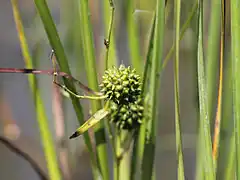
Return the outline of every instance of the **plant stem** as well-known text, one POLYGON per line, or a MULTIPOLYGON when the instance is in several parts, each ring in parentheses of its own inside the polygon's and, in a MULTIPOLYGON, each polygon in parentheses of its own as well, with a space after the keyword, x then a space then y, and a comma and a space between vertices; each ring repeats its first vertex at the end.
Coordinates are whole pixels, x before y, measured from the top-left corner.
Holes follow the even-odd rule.
MULTIPOLYGON (((113 47, 114 49, 112 42, 111 43, 113 36, 112 38, 113 25, 115 10, 114 3, 113 5, 113 0, 107 0, 109 1, 109 5, 111 9, 111 13, 109 25, 107 39, 106 38, 104 43, 106 48, 105 61, 105 70, 108 69, 109 65, 109 55, 110 47, 113 47)), ((111 60, 111 62, 115 62, 112 60, 111 60)), ((113 56, 112 58, 114 58, 113 56)), ((114 63, 110 63, 112 64, 114 63)))
POLYGON ((219 45, 219 36, 221 29, 221 25, 220 27, 221 21, 221 0, 212 0, 211 3, 212 10, 211 10, 209 27, 208 34, 208 40, 206 58, 206 74, 207 80, 208 102, 208 111, 211 123, 214 119, 214 115, 216 107, 215 100, 216 96, 216 92, 217 86, 216 87, 217 81, 217 74, 218 74, 216 66, 218 66, 219 50, 220 52, 219 45))
MULTIPOLYGON (((42 21, 49 40, 49 41, 56 56, 56 59, 59 65, 61 71, 63 71, 71 76, 70 67, 69 69, 68 61, 66 56, 59 36, 55 25, 50 13, 49 9, 47 5, 46 0, 34 0, 37 9, 42 21)), ((89 135, 87 133, 85 134, 84 135, 84 140, 90 154, 91 162, 92 163, 93 173, 94 177, 97 177, 99 173, 98 174, 98 170, 95 155, 93 151, 93 148, 90 139, 89 135)), ((82 108, 79 102, 79 101, 80 100, 73 96, 71 96, 72 103, 78 120, 80 124, 84 123, 83 117, 83 113, 82 108)), ((65 84, 67 88, 74 92, 76 92, 73 83, 69 81, 65 78, 63 78, 65 84)))
POLYGON ((233 93, 233 103, 234 123, 234 128, 235 142, 235 146, 236 172, 235 177, 236 179, 240 179, 240 93, 239 95, 240 89, 240 80, 239 76, 240 60, 240 50, 239 52, 240 44, 240 36, 239 32, 240 22, 240 16, 239 14, 240 4, 238 0, 231 0, 231 37, 232 57, 232 65, 233 89, 232 87, 233 93))
MULTIPOLYGON (((78 0, 79 13, 81 21, 81 23, 85 25, 81 27, 83 28, 81 33, 84 46, 83 49, 83 53, 85 60, 85 66, 87 74, 88 83, 89 87, 96 91, 98 91, 98 83, 97 74, 96 63, 94 45, 93 40, 92 29, 90 20, 89 15, 90 14, 88 0, 78 0)), ((107 154, 106 139, 104 129, 104 122, 100 122, 94 127, 97 153, 100 171, 103 179, 108 180, 109 178, 108 158, 107 154)), ((94 100, 96 101, 91 101, 91 109, 93 113, 97 112, 101 107, 101 101, 98 101, 94 100)))
POLYGON ((198 15, 199 15, 198 20, 198 77, 199 97, 200 117, 200 130, 201 138, 200 143, 201 143, 204 153, 204 157, 201 158, 205 158, 203 162, 204 166, 205 178, 209 180, 214 180, 215 178, 215 172, 213 164, 212 153, 212 146, 210 128, 209 118, 208 114, 207 101, 208 97, 207 94, 204 64, 203 55, 203 1, 199 0, 198 15))
POLYGON ((115 141, 116 157, 116 162, 114 162, 115 166, 114 173, 114 180, 120 180, 120 166, 122 158, 120 158, 120 151, 121 147, 120 149, 121 144, 120 146, 121 140, 120 133, 117 129, 116 127, 116 136, 115 141))
POLYGON ((224 42, 225 34, 225 4, 224 0, 222 0, 222 7, 221 26, 221 33, 220 50, 219 69, 219 80, 218 95, 217 106, 217 110, 215 120, 214 134, 213 145, 213 157, 215 168, 216 170, 217 168, 217 164, 218 154, 220 130, 221 125, 222 107, 222 99, 223 81, 223 66, 224 52, 225 46, 224 48, 225 40, 224 42))
MULTIPOLYGON (((146 121, 149 119, 146 117, 148 116, 144 117, 143 123, 141 124, 140 129, 136 132, 136 136, 135 136, 133 149, 131 163, 131 170, 130 179, 133 180, 136 178, 137 170, 138 169, 139 169, 138 165, 142 162, 143 154, 144 151, 145 137, 146 121)), ((141 89, 141 97, 145 100, 144 105, 145 106, 144 110, 145 114, 148 115, 148 99, 146 96, 146 91, 148 84, 148 78, 150 70, 150 66, 152 57, 153 45, 154 37, 155 23, 156 17, 154 12, 153 20, 149 37, 148 50, 145 64, 143 77, 143 81, 141 89)))
MULTIPOLYGON (((189 26, 189 25, 193 19, 193 18, 197 11, 198 4, 198 0, 196 0, 196 1, 191 11, 188 16, 188 17, 183 26, 181 29, 180 36, 180 40, 182 40, 182 38, 183 38, 186 31, 189 26)), ((162 70, 163 68, 164 70, 167 64, 174 52, 175 48, 175 44, 173 44, 171 48, 163 61, 163 63, 161 69, 162 70)))
POLYGON ((180 33, 180 24, 181 6, 181 2, 180 0, 176 0, 174 1, 175 17, 175 22, 174 20, 175 28, 175 45, 176 49, 175 53, 174 70, 174 89, 175 109, 175 120, 176 140, 176 151, 178 171, 178 180, 183 180, 185 179, 184 174, 183 152, 182 149, 182 137, 181 133, 180 114, 180 104, 179 85, 179 53, 180 33))
POLYGON ((136 22, 134 22, 133 15, 134 9, 133 4, 134 6, 134 1, 132 0, 128 0, 127 3, 127 25, 128 37, 128 41, 130 52, 130 57, 131 63, 136 70, 138 74, 140 74, 142 73, 141 62, 142 64, 140 53, 139 38, 137 29, 136 22))
POLYGON ((155 154, 156 140, 158 123, 156 122, 158 121, 157 114, 158 104, 157 104, 159 96, 158 97, 159 91, 159 85, 160 85, 158 72, 160 71, 161 60, 163 55, 163 46, 165 22, 164 9, 165 11, 165 2, 161 0, 157 0, 156 11, 156 24, 154 37, 154 43, 153 56, 151 73, 150 80, 150 106, 151 110, 150 115, 150 119, 147 123, 146 128, 146 137, 142 167, 142 180, 149 179, 152 177, 155 154))
MULTIPOLYGON (((60 180, 61 176, 58 165, 57 156, 54 144, 48 124, 47 116, 45 112, 42 100, 40 96, 39 90, 37 87, 37 83, 36 79, 37 78, 32 75, 30 76, 29 77, 29 81, 31 89, 33 94, 38 123, 39 125, 40 133, 43 145, 44 152, 46 160, 49 173, 49 176, 51 180, 60 180)), ((19 37, 21 48, 25 63, 27 67, 28 68, 32 68, 32 59, 29 50, 27 41, 25 37, 24 29, 22 23, 16 0, 11 0, 13 10, 14 18, 19 37)))
POLYGON ((21 149, 16 146, 15 145, 15 144, 5 137, 1 136, 0 137, 0 142, 3 144, 13 152, 17 154, 17 155, 21 157, 28 162, 33 169, 40 178, 42 180, 48 180, 48 178, 46 174, 41 168, 37 162, 28 154, 26 154, 28 153, 21 150, 21 149))

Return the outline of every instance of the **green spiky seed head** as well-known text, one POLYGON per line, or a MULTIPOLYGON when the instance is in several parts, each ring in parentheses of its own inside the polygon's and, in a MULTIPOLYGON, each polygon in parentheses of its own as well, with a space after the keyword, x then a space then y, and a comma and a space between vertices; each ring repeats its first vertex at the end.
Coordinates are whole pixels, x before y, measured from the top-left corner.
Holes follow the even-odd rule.
POLYGON ((143 113, 143 106, 141 101, 140 98, 136 101, 128 104, 117 105, 117 104, 113 102, 109 105, 111 105, 110 110, 111 108, 110 115, 111 113, 110 121, 114 123, 117 127, 119 129, 130 130, 138 128, 141 123, 142 123, 143 113))
POLYGON ((136 70, 131 68, 130 66, 126 68, 124 65, 120 65, 120 67, 118 68, 114 67, 110 69, 106 70, 103 76, 103 80, 101 84, 100 83, 101 91, 104 95, 107 95, 107 98, 113 101, 118 104, 127 104, 127 103, 136 101, 138 95, 140 95, 141 91, 141 85, 140 76, 136 74, 136 70))
POLYGON ((107 96, 107 100, 110 100, 110 115, 111 113, 110 121, 114 123, 120 129, 131 130, 138 127, 142 123, 143 113, 143 103, 140 96, 141 92, 141 80, 140 76, 136 74, 136 70, 129 67, 126 68, 123 64, 118 68, 114 67, 105 71, 103 78, 102 84, 100 85, 102 93, 107 96))

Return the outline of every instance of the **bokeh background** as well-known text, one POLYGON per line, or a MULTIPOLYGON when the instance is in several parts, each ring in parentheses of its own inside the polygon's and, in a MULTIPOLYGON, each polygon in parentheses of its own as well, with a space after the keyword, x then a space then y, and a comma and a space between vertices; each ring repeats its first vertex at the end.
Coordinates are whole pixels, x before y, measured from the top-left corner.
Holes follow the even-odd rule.
MULTIPOLYGON (((26 74, 0 74, 0 135, 6 137, 11 137, 11 141, 19 148, 23 151, 28 153, 39 165, 46 174, 47 172, 38 126, 34 110, 34 105, 26 74)), ((196 24, 192 23, 187 30, 180 46, 180 86, 181 108, 181 119, 183 130, 183 139, 184 157, 186 176, 188 180, 194 179, 195 167, 196 140, 198 103, 197 101, 196 56, 196 24)), ((88 154, 84 146, 82 137, 70 141, 66 138, 79 126, 70 100, 66 97, 62 97, 62 103, 63 115, 58 117, 64 121, 65 126, 63 133, 60 126, 56 126, 56 122, 61 124, 61 120, 57 121, 53 113, 55 107, 53 98, 55 89, 53 88, 51 76, 43 75, 37 75, 39 82, 39 88, 44 101, 45 109, 47 113, 52 134, 57 146, 59 145, 58 138, 63 136, 66 141, 63 147, 58 149, 64 158, 66 174, 71 179, 91 179, 91 170, 89 162, 88 154)), ((163 72, 161 84, 161 104, 158 112, 161 119, 159 126, 156 155, 156 169, 157 177, 161 176, 165 180, 173 180, 177 179, 176 167, 175 137, 174 132, 174 109, 173 64, 171 59, 163 72)), ((50 8, 67 54, 73 75, 86 84, 86 80, 84 66, 84 62, 81 51, 76 44, 76 38, 80 38, 80 33, 74 29, 76 18, 74 2, 69 0, 47 0, 48 4, 50 8)), ((39 69, 52 69, 52 64, 49 57, 51 49, 40 19, 37 13, 32 0, 19 0, 19 5, 28 42, 35 61, 35 67, 39 69)), ((11 2, 8 0, 0 0, 0 67, 5 67, 24 68, 24 64, 19 43, 18 35, 16 30, 12 12, 11 2)), ((38 176, 27 162, 11 151, 4 145, 0 143, 0 180, 39 180, 38 176)), ((115 1, 116 13, 116 17, 114 22, 116 39, 117 54, 119 63, 129 64, 129 53, 126 24, 126 5, 127 0, 115 1)), ((141 54, 144 59, 146 48, 146 42, 152 17, 152 11, 155 7, 155 0, 136 0, 133 16, 138 26, 140 42, 141 54)), ((99 65, 99 78, 105 50, 103 42, 104 36, 103 10, 101 0, 97 1, 89 0, 96 52, 99 65)), ((173 43, 173 8, 169 9, 169 16, 166 22, 164 54, 166 55, 173 43)), ((183 0, 182 4, 181 21, 184 22, 195 1, 187 0, 183 0)), ((204 1, 205 5, 205 10, 204 14, 206 35, 209 16, 209 11, 210 1, 204 1)), ((81 101, 84 107, 85 117, 88 113, 88 101, 81 101)), ((170 1, 171 7, 174 3, 170 1)))

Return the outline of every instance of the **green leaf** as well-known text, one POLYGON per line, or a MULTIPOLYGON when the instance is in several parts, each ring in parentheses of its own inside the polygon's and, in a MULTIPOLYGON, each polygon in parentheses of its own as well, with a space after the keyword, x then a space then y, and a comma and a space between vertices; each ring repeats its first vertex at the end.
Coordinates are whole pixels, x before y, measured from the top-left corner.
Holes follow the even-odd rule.
POLYGON ((198 60, 197 64, 198 70, 197 69, 198 75, 199 99, 200 115, 200 127, 199 134, 200 132, 199 147, 198 145, 199 150, 203 153, 201 158, 205 158, 203 160, 199 159, 203 164, 203 171, 206 179, 211 180, 215 180, 215 171, 213 163, 212 154, 212 146, 210 129, 210 125, 208 112, 207 103, 208 97, 206 85, 206 80, 204 64, 203 53, 203 1, 201 0, 199 1, 198 14, 198 60))
POLYGON ((221 0, 212 0, 211 2, 211 6, 214 7, 211 11, 209 28, 208 41, 208 46, 206 55, 206 62, 207 62, 206 66, 207 70, 207 80, 208 102, 208 108, 210 120, 213 119, 214 115, 215 104, 213 103, 216 96, 217 81, 217 70, 219 53, 220 26, 221 12, 221 0))
MULTIPOLYGON (((70 75, 71 75, 70 69, 69 67, 67 58, 62 44, 60 38, 53 20, 50 13, 49 9, 47 5, 46 0, 35 0, 35 4, 42 21, 49 40, 50 44, 53 49, 56 56, 56 59, 59 65, 61 71, 62 71, 70 75)), ((95 158, 95 154, 93 152, 93 148, 90 139, 89 135, 86 133, 84 136, 85 143, 90 153, 91 161, 92 164, 94 177, 98 177, 99 174, 95 158)), ((79 102, 79 101, 80 100, 73 96, 71 96, 72 103, 77 117, 80 124, 84 123, 83 117, 83 113, 82 108, 79 102)), ((73 83, 65 78, 63 78, 65 84, 67 88, 73 92, 76 92, 73 83)))
POLYGON ((151 107, 150 116, 150 120, 147 122, 146 127, 146 138, 144 152, 142 167, 142 180, 149 179, 153 178, 152 177, 154 166, 155 153, 156 141, 158 122, 157 113, 158 108, 159 88, 160 84, 159 75, 160 68, 163 55, 164 30, 165 26, 165 1, 159 0, 157 0, 156 11, 156 20, 154 38, 153 55, 151 72, 150 79, 150 88, 149 86, 150 94, 150 109, 151 107))
POLYGON ((132 64, 134 68, 136 68, 138 74, 139 74, 143 71, 142 70, 141 66, 142 62, 140 54, 140 45, 139 47, 140 42, 138 32, 137 25, 135 21, 134 23, 134 18, 133 14, 134 10, 134 0, 128 0, 126 5, 127 9, 127 22, 128 40, 130 41, 128 41, 130 52, 130 59, 132 64))
MULTIPOLYGON (((37 81, 35 76, 30 74, 28 79, 31 89, 33 96, 38 123, 40 131, 40 133, 43 145, 43 148, 47 164, 47 166, 49 173, 49 179, 54 180, 60 180, 61 176, 58 165, 57 156, 54 143, 51 134, 48 123, 48 119, 44 108, 42 98, 41 98, 39 90, 37 86, 37 81)), ((26 67, 32 69, 33 67, 32 57, 31 57, 24 31, 24 30, 17 3, 17 0, 13 0, 11 1, 13 10, 14 18, 19 37, 22 52, 26 67)))
POLYGON ((184 172, 183 156, 182 143, 181 125, 180 123, 180 104, 179 85, 179 53, 180 39, 180 29, 181 1, 179 0, 175 0, 174 2, 175 22, 174 20, 175 28, 175 47, 176 51, 175 52, 174 71, 174 89, 175 109, 175 119, 176 139, 176 153, 177 159, 178 173, 178 180, 183 180, 185 179, 184 172))
MULTIPOLYGON (((131 172, 130 179, 133 180, 135 179, 137 172, 138 166, 142 161, 144 149, 145 139, 145 133, 146 125, 145 121, 146 121, 148 117, 144 117, 143 123, 142 124, 136 134, 134 141, 131 164, 131 172)), ((148 49, 145 66, 144 69, 143 81, 142 86, 141 97, 147 99, 146 96, 146 91, 148 84, 148 78, 150 71, 150 64, 151 64, 153 48, 155 24, 156 18, 155 14, 154 14, 152 22, 152 25, 149 37, 148 49)), ((148 106, 145 105, 148 103, 144 103, 144 106, 146 106, 144 112, 147 114, 146 110, 148 106)))
MULTIPOLYGON (((93 39, 93 30, 92 28, 89 14, 90 14, 89 8, 89 4, 88 0, 78 0, 78 11, 79 11, 78 15, 80 16, 80 20, 79 24, 82 28, 81 34, 82 38, 83 45, 83 55, 85 59, 85 67, 87 74, 87 78, 89 87, 93 89, 95 91, 99 91, 98 75, 97 70, 94 42, 93 39)), ((94 127, 96 144, 97 155, 100 169, 100 171, 104 180, 108 180, 109 178, 108 158, 107 153, 106 140, 104 128, 104 124, 105 123, 101 122, 94 127)), ((94 113, 101 109, 101 101, 91 101, 91 111, 94 113)))
POLYGON ((240 28, 240 14, 239 16, 240 2, 237 0, 231 0, 231 37, 232 57, 232 71, 233 89, 232 87, 233 95, 233 103, 234 123, 235 144, 236 172, 236 179, 240 179, 240 93, 239 95, 240 89, 240 79, 239 75, 240 63, 240 50, 239 52, 240 46, 240 36, 239 32, 240 28))

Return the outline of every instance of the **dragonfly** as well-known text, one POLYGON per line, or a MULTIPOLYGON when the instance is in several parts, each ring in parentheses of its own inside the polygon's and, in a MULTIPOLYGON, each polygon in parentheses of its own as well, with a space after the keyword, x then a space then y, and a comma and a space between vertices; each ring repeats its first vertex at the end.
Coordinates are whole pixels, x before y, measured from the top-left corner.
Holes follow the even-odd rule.
POLYGON ((22 69, 16 68, 0 68, 0 73, 13 73, 36 74, 43 74, 53 76, 53 83, 55 84, 65 92, 80 99, 101 100, 105 101, 104 107, 96 112, 70 136, 70 139, 76 138, 98 123, 107 116, 111 115, 112 122, 115 122, 119 129, 132 129, 131 125, 136 126, 140 125, 143 113, 143 107, 140 100, 141 88, 140 76, 136 74, 135 69, 131 69, 131 67, 126 68, 123 64, 118 68, 115 67, 106 71, 103 77, 103 81, 100 86, 101 86, 102 92, 97 92, 88 87, 72 76, 64 72, 58 71, 54 54, 53 50, 50 57, 54 65, 54 69, 50 70, 29 69, 23 68, 22 69), (57 77, 63 77, 74 82, 76 84, 85 92, 93 95, 80 95, 68 89, 65 85, 61 84, 57 81, 57 77))
MULTIPOLYGON (((104 118, 109 116, 112 122, 114 122, 118 129, 127 129, 131 130, 140 125, 142 121, 143 111, 143 106, 140 96, 141 87, 140 76, 136 75, 136 71, 122 65, 118 68, 107 69, 107 65, 109 48, 114 16, 114 10, 113 1, 109 0, 112 11, 112 15, 110 19, 108 37, 104 40, 104 44, 107 50, 105 58, 106 68, 105 79, 103 78, 102 88, 103 92, 97 92, 88 87, 72 76, 64 72, 59 71, 54 51, 51 52, 50 58, 53 64, 53 69, 49 70, 30 69, 22 68, 23 69, 15 68, 0 68, 0 73, 13 73, 36 74, 44 74, 48 75, 53 76, 53 83, 55 84, 65 92, 80 99, 103 100, 105 101, 104 107, 95 113, 83 124, 70 136, 70 139, 75 138, 86 132, 87 130, 95 125, 104 118), (73 82, 79 86, 86 93, 92 95, 80 95, 68 89, 65 85, 61 84, 57 81, 57 77, 63 77, 68 80, 73 82), (111 74, 112 73, 115 77, 118 73, 120 81, 116 81, 111 74), (110 79, 109 84, 104 83, 110 79), (132 97, 136 96, 136 98, 132 97)), ((151 15, 153 13, 146 11, 141 11, 137 10, 133 12, 134 17, 139 14, 147 14, 151 15)))

